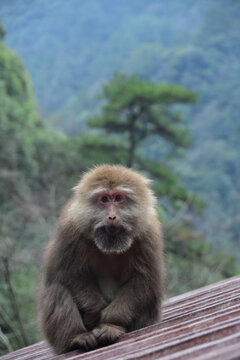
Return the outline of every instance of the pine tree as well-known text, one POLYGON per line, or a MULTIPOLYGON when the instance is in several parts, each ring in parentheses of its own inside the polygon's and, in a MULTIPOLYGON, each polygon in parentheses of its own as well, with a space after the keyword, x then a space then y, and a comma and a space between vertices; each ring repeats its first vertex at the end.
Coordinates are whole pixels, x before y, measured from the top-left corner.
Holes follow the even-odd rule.
POLYGON ((178 178, 171 168, 168 166, 163 158, 161 162, 151 160, 141 146, 146 139, 150 139, 157 136, 165 147, 170 147, 172 152, 174 150, 185 149, 191 145, 191 141, 187 127, 182 124, 183 120, 179 112, 176 107, 177 105, 194 103, 198 100, 196 94, 178 85, 172 84, 158 84, 151 81, 142 81, 138 76, 128 76, 124 74, 115 73, 108 83, 103 86, 103 94, 104 104, 99 115, 89 119, 88 122, 89 126, 100 130, 98 137, 93 139, 90 147, 100 154, 103 149, 103 142, 106 151, 108 145, 111 155, 111 157, 129 167, 134 167, 148 173, 155 181, 154 189, 158 195, 170 199, 172 204, 179 206, 179 203, 189 201, 191 203, 195 196, 189 194, 184 188, 178 184, 178 178), (102 142, 101 135, 105 138, 102 142), (117 151, 119 158, 116 154, 117 151))

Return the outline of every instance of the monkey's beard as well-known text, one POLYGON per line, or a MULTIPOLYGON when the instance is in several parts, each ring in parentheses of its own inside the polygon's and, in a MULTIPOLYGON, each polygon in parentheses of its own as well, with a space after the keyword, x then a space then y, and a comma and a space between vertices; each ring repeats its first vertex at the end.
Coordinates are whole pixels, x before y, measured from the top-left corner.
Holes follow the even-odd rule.
POLYGON ((133 237, 131 234, 130 228, 126 227, 120 226, 116 228, 103 225, 99 224, 100 225, 95 226, 94 230, 93 235, 94 242, 98 249, 104 253, 108 254, 113 253, 117 254, 126 252, 132 245, 133 241, 133 237))

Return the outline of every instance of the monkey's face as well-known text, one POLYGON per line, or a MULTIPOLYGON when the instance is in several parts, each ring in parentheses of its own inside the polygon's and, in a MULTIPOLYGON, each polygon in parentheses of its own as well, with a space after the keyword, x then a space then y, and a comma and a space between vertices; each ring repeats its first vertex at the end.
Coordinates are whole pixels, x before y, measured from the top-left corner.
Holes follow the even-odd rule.
POLYGON ((118 253, 125 252, 130 249, 134 242, 141 241, 143 234, 151 227, 152 217, 156 217, 155 206, 155 198, 147 185, 151 182, 141 175, 125 167, 119 166, 102 165, 85 174, 79 183, 75 188, 75 197, 68 211, 68 218, 77 225, 82 234, 95 244, 98 249, 105 253, 118 253))
POLYGON ((98 248, 100 250, 105 253, 119 253, 126 252, 131 246, 133 242, 133 230, 135 219, 133 208, 134 208, 133 204, 128 194, 123 191, 117 190, 110 191, 100 191, 95 198, 96 205, 98 210, 94 217, 94 221, 92 234, 95 244, 98 248))

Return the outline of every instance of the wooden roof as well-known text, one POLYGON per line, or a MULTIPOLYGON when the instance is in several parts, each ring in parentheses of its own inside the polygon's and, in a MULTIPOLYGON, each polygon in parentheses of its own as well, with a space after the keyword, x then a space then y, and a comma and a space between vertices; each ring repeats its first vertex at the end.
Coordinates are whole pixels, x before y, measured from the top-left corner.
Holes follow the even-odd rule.
POLYGON ((148 327, 125 335, 118 343, 89 352, 82 353, 77 351, 55 357, 47 344, 43 341, 38 343, 0 357, 0 360, 44 360, 48 359, 61 360, 65 359, 68 360, 90 360, 99 359, 97 360, 143 359, 148 360, 161 358, 161 360, 186 359, 202 360, 215 359, 221 360, 240 359, 240 276, 237 276, 169 299, 164 305, 163 312, 163 320, 159 323, 148 327))

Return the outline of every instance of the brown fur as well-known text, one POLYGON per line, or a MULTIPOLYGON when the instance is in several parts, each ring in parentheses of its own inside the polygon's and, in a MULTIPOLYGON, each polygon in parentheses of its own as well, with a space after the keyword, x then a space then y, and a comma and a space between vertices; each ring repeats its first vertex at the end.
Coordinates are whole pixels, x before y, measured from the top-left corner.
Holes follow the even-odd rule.
POLYGON ((105 165, 96 168, 85 174, 75 189, 75 194, 65 208, 59 222, 55 237, 51 240, 46 250, 44 261, 44 269, 39 298, 39 311, 40 323, 44 334, 51 345, 58 354, 77 348, 91 349, 114 342, 125 332, 134 330, 154 323, 160 319, 160 308, 163 295, 164 278, 165 274, 163 256, 161 228, 155 208, 155 200, 151 190, 146 186, 149 182, 145 177, 121 166, 111 166, 105 165), (127 192, 127 202, 122 206, 114 208, 119 216, 123 234, 110 237, 104 233, 106 210, 98 206, 95 193, 98 189, 113 190, 117 188, 127 192), (99 233, 95 229, 100 228, 99 233))

